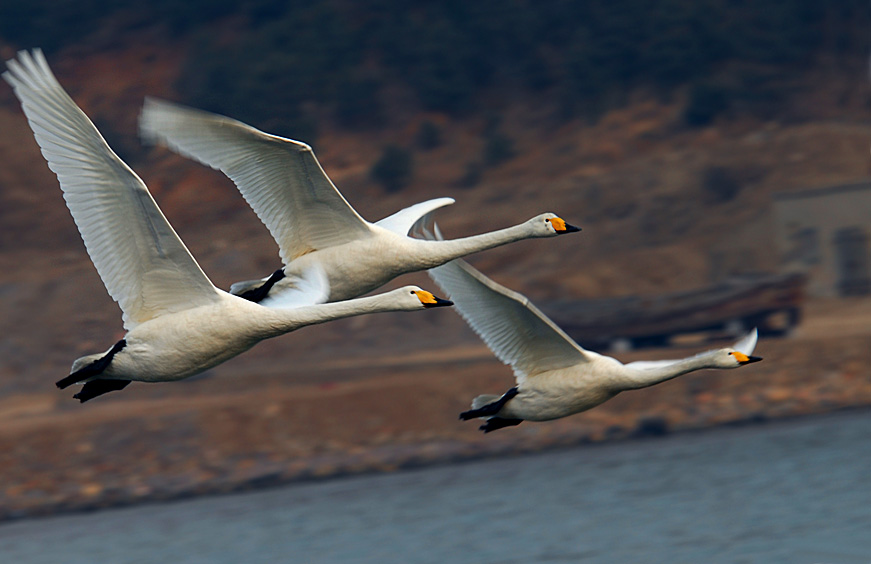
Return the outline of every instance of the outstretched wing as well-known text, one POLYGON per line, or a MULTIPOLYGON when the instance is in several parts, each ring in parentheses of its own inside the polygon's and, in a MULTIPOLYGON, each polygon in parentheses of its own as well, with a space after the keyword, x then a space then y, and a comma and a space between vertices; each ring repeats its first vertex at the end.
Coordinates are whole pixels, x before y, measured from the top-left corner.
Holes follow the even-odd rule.
POLYGON ((586 351, 578 345, 525 297, 498 284, 485 276, 462 260, 455 260, 429 270, 429 274, 448 295, 461 315, 501 361, 512 366, 518 380, 546 371, 573 366, 589 360, 586 351))
POLYGON ((234 182, 245 199, 268 229, 279 246, 282 260, 286 264, 298 257, 313 251, 372 236, 370 226, 346 201, 327 176, 309 146, 303 143, 268 134, 233 119, 155 99, 146 99, 140 118, 140 133, 144 140, 162 143, 180 154, 222 171, 234 182))
POLYGON ((430 200, 416 204, 401 210, 377 222, 377 225, 402 236, 407 236, 418 221, 424 219, 435 210, 454 203, 454 198, 445 197, 430 200))
POLYGON ((758 338, 758 330, 754 327, 750 332, 733 345, 734 349, 748 356, 751 356, 755 348, 758 338))
POLYGON ((8 69, 2 77, 11 84, 51 170, 57 175, 64 197, 92 260, 111 297, 118 302, 123 312, 124 325, 127 329, 164 313, 180 311, 218 301, 218 293, 163 215, 142 181, 109 147, 94 125, 62 88, 52 73, 41 51, 35 50, 31 53, 21 51, 17 58, 6 62, 8 69))

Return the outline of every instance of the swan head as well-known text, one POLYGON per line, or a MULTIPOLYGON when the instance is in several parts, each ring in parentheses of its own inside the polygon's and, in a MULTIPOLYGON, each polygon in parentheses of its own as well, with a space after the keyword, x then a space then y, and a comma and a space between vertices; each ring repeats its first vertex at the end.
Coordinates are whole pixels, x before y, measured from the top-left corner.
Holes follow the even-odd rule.
POLYGON ((754 350, 758 339, 758 333, 757 328, 753 328, 743 337, 730 348, 723 349, 725 356, 723 362, 727 364, 725 368, 733 368, 756 362, 761 361, 762 357, 752 356, 754 350))
POLYGON ((581 229, 571 225, 566 222, 560 217, 552 213, 546 213, 535 217, 529 222, 533 230, 534 236, 543 237, 548 237, 581 231, 581 229))
POLYGON ((713 359, 716 368, 736 368, 744 365, 761 361, 762 357, 751 356, 733 348, 726 348, 715 351, 713 359))
POLYGON ((428 309, 438 307, 444 307, 454 305, 452 301, 440 298, 431 293, 416 286, 406 286, 395 291, 402 302, 402 305, 406 305, 409 310, 422 309, 428 309))

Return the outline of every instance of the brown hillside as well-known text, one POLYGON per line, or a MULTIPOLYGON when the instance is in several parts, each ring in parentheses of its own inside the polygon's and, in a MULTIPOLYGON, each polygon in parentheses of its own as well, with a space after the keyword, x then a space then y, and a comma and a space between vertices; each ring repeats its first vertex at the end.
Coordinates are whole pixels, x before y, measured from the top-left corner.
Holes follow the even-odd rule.
MULTIPOLYGON (((868 301, 814 302, 796 340, 762 341, 766 362, 733 374, 704 374, 622 397, 602 408, 552 424, 527 425, 486 438, 454 419, 476 393, 503 391, 512 378, 451 311, 361 317, 311 328, 268 342, 196 379, 172 384, 135 385, 82 406, 52 386, 79 355, 104 350, 122 334, 119 311, 104 290, 10 88, 1 85, 0 90, 0 372, 0 473, 8 478, 0 495, 0 516, 165 495, 226 489, 267 475, 280 479, 395 466, 398 461, 423 461, 629 435, 646 417, 661 418, 672 428, 689 428, 761 416, 798 414, 868 402, 868 301)), ((869 140, 871 97, 864 76, 833 73, 801 77, 802 87, 778 120, 724 119, 700 130, 682 125, 682 91, 669 104, 642 97, 593 124, 555 119, 555 109, 519 99, 504 112, 503 131, 513 139, 518 156, 485 172, 476 187, 460 185, 468 164, 481 158, 485 117, 474 115, 462 121, 435 114, 394 116, 389 127, 359 133, 323 126, 316 144, 319 160, 362 216, 375 220, 417 201, 450 194, 458 203, 439 212, 439 224, 448 236, 471 234, 516 223, 544 211, 555 211, 584 229, 579 235, 517 244, 478 255, 471 261, 493 277, 537 300, 560 296, 592 297, 689 289, 710 283, 713 260, 718 271, 776 271, 778 261, 771 234, 771 195, 777 192, 850 181, 871 175, 869 140), (387 142, 409 147, 423 119, 439 123, 445 143, 431 152, 415 151, 414 182, 392 195, 369 179, 369 170, 387 142), (739 189, 735 198, 718 202, 710 171, 727 175, 739 189)), ((65 51, 49 59, 60 80, 152 190, 159 204, 214 282, 225 289, 233 281, 268 274, 279 265, 276 246, 227 178, 161 149, 142 149, 136 136, 136 118, 144 95, 171 97, 186 45, 144 41, 134 47, 114 46, 111 52, 65 51)), ((424 274, 397 281, 434 287, 424 274)), ((666 358, 690 349, 641 355, 666 358)))
MULTIPOLYGON (((543 211, 554 210, 585 229, 581 235, 546 241, 529 241, 481 254, 472 260, 486 272, 535 299, 563 296, 593 297, 691 288, 707 284, 713 255, 737 271, 776 270, 777 260, 770 229, 770 203, 772 193, 857 179, 871 173, 868 132, 870 96, 866 84, 844 76, 810 77, 808 83, 825 84, 793 102, 792 113, 803 111, 807 119, 791 122, 723 121, 703 129, 686 129, 680 122, 680 101, 667 105, 644 99, 608 114, 595 124, 556 121, 553 111, 520 101, 505 114, 504 130, 514 141, 518 156, 485 172, 479 185, 469 188, 458 185, 467 164, 481 154, 483 118, 455 121, 439 115, 416 116, 383 130, 351 133, 325 127, 316 145, 320 161, 352 204, 366 217, 374 220, 423 199, 452 194, 458 204, 439 212, 439 223, 448 236, 469 234, 516 223, 543 211), (409 146, 423 118, 439 122, 446 143, 430 152, 416 151, 413 184, 396 194, 386 194, 367 174, 386 142, 409 146), (705 174, 711 169, 725 170, 741 188, 735 199, 717 204, 705 188, 705 174)), ((0 383, 6 390, 43 388, 62 375, 76 356, 104 348, 120 335, 119 311, 106 294, 86 254, 51 173, 47 169, 11 91, 0 87, 0 160, 0 236, 4 335, 0 383)), ((179 71, 179 44, 94 54, 69 53, 50 60, 63 84, 150 187, 165 213, 213 280, 222 288, 234 281, 268 273, 279 265, 274 242, 225 177, 161 149, 141 149, 136 136, 136 117, 144 95, 174 97, 171 87, 179 71)), ((305 331, 261 346, 246 357, 215 370, 216 374, 236 374, 242 365, 286 372, 301 357, 314 362, 320 353, 332 357, 339 342, 344 355, 378 356, 385 351, 408 353, 428 344, 461 345, 472 337, 449 312, 431 316, 387 316, 351 320, 305 331), (409 339, 409 329, 421 335, 409 339)), ((409 279, 432 287, 424 275, 409 279)))

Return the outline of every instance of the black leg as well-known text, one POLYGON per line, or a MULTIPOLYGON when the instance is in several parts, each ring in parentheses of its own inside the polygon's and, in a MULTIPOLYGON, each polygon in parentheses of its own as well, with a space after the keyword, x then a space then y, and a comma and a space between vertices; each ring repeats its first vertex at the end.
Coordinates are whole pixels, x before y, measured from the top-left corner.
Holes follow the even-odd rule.
POLYGON ((121 339, 114 345, 107 354, 55 383, 59 389, 63 389, 82 380, 101 374, 110 364, 114 355, 123 349, 126 345, 126 340, 121 339))
POLYGON ((507 402, 519 394, 517 387, 512 387, 496 401, 485 405, 479 408, 463 412, 459 415, 461 420, 467 420, 482 417, 495 416, 507 402))
POLYGON ((267 297, 269 292, 276 283, 285 277, 285 274, 282 268, 277 270, 261 285, 253 289, 244 292, 238 295, 240 297, 253 302, 258 303, 267 297))
POLYGON ((523 420, 521 419, 513 419, 496 417, 492 417, 486 421, 486 423, 480 426, 479 429, 486 433, 502 428, 506 427, 519 425, 523 420))
POLYGON ((101 379, 97 379, 85 383, 80 391, 72 397, 75 399, 79 399, 81 403, 89 400, 109 392, 123 389, 130 384, 130 380, 101 379))

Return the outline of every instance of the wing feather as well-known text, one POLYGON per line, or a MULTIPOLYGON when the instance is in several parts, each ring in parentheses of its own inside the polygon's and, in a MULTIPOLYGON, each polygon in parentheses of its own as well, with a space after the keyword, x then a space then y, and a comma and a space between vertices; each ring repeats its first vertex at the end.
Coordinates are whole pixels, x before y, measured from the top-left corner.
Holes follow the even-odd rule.
POLYGON ((405 236, 409 235, 412 230, 420 220, 424 220, 437 209, 455 203, 454 198, 445 197, 430 200, 413 205, 403 209, 377 222, 375 224, 399 235, 405 236))
POLYGON ((545 371, 569 367, 589 360, 586 351, 578 345, 525 297, 498 284, 485 276, 462 260, 455 260, 428 271, 431 276, 455 304, 455 308, 501 361, 512 366, 516 376, 520 379, 545 371))
POLYGON ((348 203, 331 182, 307 144, 268 134, 233 119, 155 99, 146 99, 140 118, 140 133, 144 140, 162 143, 174 151, 221 171, 231 179, 279 245, 281 257, 285 264, 309 252, 372 236, 370 225, 348 203))
POLYGON ((122 309, 125 328, 129 329, 153 317, 211 303, 218 299, 217 291, 167 221, 140 178, 112 151, 94 125, 62 88, 52 73, 41 51, 35 50, 31 53, 21 51, 16 59, 8 61, 4 79, 12 85, 49 167, 57 175, 64 197, 91 258, 109 293, 122 309))
POLYGON ((309 267, 293 280, 293 285, 284 287, 281 292, 267 297, 258 303, 264 307, 277 308, 295 308, 325 303, 328 301, 330 288, 328 276, 318 262, 309 267))

